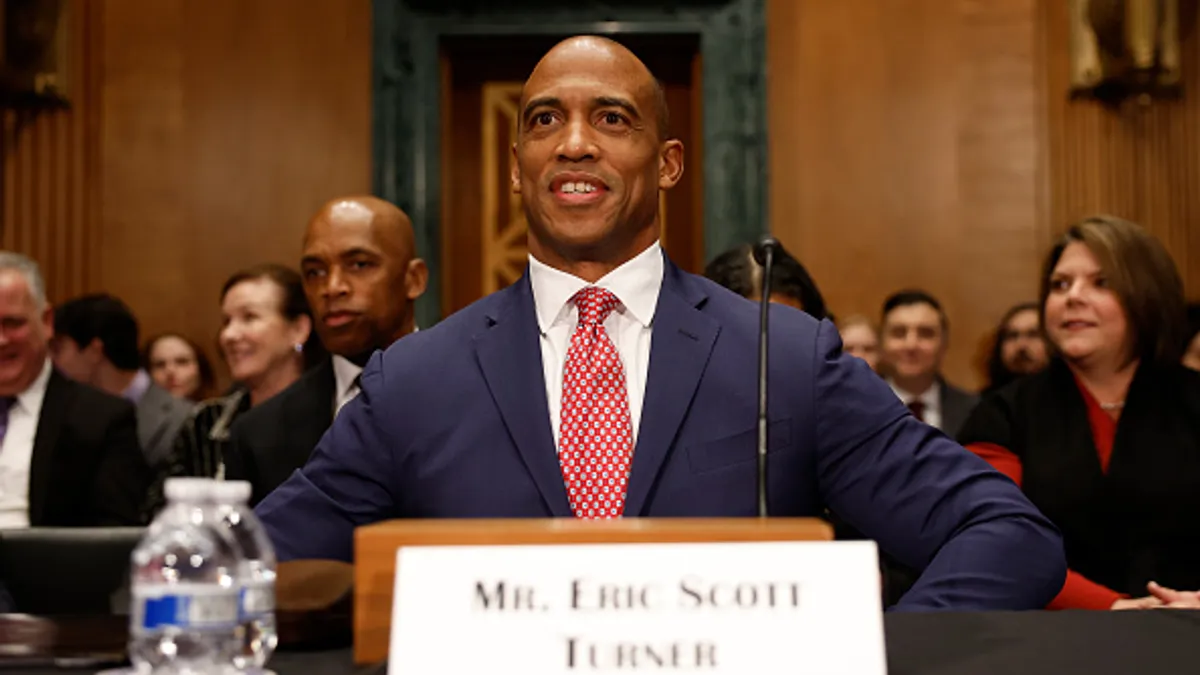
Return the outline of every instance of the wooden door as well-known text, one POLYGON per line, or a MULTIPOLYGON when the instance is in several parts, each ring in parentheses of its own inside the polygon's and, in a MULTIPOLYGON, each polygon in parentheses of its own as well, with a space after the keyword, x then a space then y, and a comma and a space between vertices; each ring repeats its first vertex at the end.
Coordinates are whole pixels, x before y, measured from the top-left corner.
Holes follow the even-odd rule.
MULTIPOLYGON (((559 38, 540 36, 450 38, 442 44, 442 145, 442 311, 444 316, 516 281, 524 271, 527 259, 525 219, 519 196, 511 193, 509 183, 511 146, 515 138, 521 84, 540 58, 559 38)), ((665 87, 673 135, 685 143, 685 173, 680 183, 660 200, 663 222, 662 244, 675 263, 690 271, 699 271, 704 264, 700 68, 699 46, 695 36, 642 36, 622 40, 646 63, 665 87)))

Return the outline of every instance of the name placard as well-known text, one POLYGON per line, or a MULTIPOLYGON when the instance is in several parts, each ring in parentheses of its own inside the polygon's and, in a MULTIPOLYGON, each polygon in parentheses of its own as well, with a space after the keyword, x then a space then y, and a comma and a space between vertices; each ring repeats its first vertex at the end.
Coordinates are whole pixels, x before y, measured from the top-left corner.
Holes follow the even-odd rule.
POLYGON ((884 675, 886 671, 877 551, 873 542, 790 542, 780 543, 641 544, 426 547, 399 548, 388 674, 433 674, 546 675, 648 671, 748 674, 884 675))

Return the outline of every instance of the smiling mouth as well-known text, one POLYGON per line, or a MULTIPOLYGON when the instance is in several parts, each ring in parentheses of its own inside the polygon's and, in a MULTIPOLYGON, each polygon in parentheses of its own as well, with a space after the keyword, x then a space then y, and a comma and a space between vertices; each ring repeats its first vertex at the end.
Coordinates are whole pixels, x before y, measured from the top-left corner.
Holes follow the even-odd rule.
POLYGON ((1067 321, 1062 324, 1062 328, 1069 331, 1076 331, 1094 327, 1095 324, 1091 322, 1081 321, 1067 321))
POLYGON ((605 193, 609 191, 608 186, 600 179, 590 176, 581 176, 563 175, 554 179, 550 185, 550 190, 555 196, 558 201, 570 205, 582 205, 594 203, 602 199, 605 193))

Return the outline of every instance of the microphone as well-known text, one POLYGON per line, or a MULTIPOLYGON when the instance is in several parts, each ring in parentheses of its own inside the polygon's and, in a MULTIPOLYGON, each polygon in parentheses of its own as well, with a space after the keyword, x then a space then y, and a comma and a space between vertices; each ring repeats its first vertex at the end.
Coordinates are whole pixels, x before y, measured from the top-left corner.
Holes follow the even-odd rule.
POLYGON ((758 376, 757 475, 758 514, 761 519, 768 517, 767 498, 767 471, 768 425, 767 417, 768 399, 767 385, 768 377, 768 336, 771 283, 775 253, 779 245, 777 240, 768 236, 753 247, 753 258, 761 267, 761 286, 758 376))

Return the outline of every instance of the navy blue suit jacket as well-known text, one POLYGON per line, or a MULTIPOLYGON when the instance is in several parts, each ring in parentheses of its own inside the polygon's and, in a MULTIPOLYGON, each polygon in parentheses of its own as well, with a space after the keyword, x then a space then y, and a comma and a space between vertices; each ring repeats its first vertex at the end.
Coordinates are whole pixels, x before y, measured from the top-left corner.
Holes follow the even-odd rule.
MULTIPOLYGON (((352 559, 354 527, 390 518, 571 517, 550 423, 532 290, 527 277, 373 356, 362 375, 360 395, 342 411, 307 463, 257 507, 281 560, 304 558, 352 559)), ((826 506, 901 562, 926 571, 898 606, 910 609, 1031 609, 1044 607, 1061 588, 1067 570, 1060 534, 1009 479, 934 429, 911 417, 886 384, 857 359, 843 354, 835 327, 782 305, 771 310, 768 508, 773 516, 820 516, 826 506)), ((650 363, 640 427, 633 458, 625 512, 628 517, 756 516, 756 419, 757 305, 667 263, 654 319, 650 363)))

